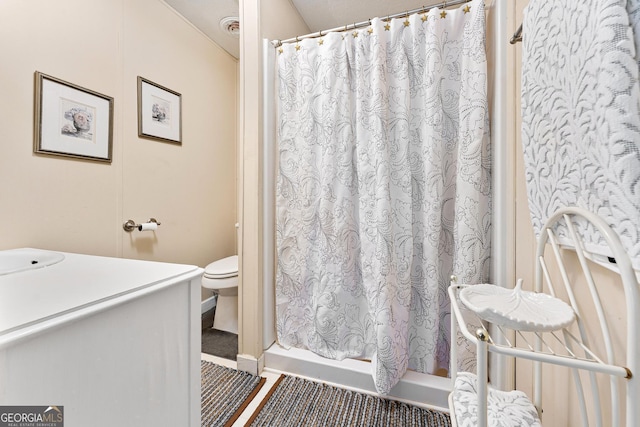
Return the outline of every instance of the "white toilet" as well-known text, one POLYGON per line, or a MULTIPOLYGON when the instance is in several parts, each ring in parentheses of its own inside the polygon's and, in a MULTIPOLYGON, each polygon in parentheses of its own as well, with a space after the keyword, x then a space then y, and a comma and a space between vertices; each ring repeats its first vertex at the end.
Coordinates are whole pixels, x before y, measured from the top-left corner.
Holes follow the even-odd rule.
POLYGON ((218 294, 214 318, 213 328, 237 334, 238 332, 238 256, 234 255, 213 262, 206 266, 202 281, 202 286, 213 291, 218 294))

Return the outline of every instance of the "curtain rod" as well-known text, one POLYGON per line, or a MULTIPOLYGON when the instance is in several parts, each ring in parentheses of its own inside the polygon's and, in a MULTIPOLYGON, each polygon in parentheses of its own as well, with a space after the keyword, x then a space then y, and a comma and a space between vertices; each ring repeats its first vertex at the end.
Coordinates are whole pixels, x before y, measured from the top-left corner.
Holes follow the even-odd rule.
MULTIPOLYGON (((304 39, 321 37, 332 32, 336 32, 347 31, 371 25, 371 18, 369 20, 321 31, 284 40, 273 40, 272 42, 275 47, 278 47, 286 43, 296 42, 304 39)), ((423 13, 435 8, 445 8, 451 6, 455 6, 469 2, 471 0, 453 0, 451 1, 445 1, 439 4, 430 6, 426 6, 408 11, 387 16, 386 20, 403 17, 418 13, 423 13)))

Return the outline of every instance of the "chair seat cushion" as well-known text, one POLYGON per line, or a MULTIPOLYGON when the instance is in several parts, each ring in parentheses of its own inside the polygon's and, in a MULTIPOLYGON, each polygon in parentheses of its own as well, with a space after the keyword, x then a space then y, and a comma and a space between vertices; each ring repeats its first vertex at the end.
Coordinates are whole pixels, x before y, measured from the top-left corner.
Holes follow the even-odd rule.
MULTIPOLYGON (((524 393, 520 391, 514 391, 506 392, 494 389, 489 386, 488 391, 487 425, 499 427, 523 427, 528 426, 542 427, 535 407, 524 393)), ((478 402, 477 393, 477 380, 476 375, 466 372, 460 372, 456 378, 453 391, 450 397, 451 418, 455 418, 455 422, 458 427, 469 427, 477 425, 478 402)))

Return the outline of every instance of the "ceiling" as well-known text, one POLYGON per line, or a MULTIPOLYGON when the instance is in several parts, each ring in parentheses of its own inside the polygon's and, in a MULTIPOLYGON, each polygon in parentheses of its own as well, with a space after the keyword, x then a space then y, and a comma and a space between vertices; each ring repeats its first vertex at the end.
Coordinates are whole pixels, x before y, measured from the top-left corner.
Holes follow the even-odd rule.
MULTIPOLYGON (((366 20, 375 17, 381 17, 442 2, 439 0, 288 0, 295 6, 312 33, 366 20)), ((172 7, 211 39, 236 58, 239 58, 239 39, 237 35, 232 35, 220 26, 220 21, 227 17, 238 17, 239 5, 237 0, 164 0, 172 7)))
POLYGON ((291 0, 312 32, 335 28, 348 24, 365 21, 375 17, 382 17, 407 11, 442 2, 442 0, 291 0))

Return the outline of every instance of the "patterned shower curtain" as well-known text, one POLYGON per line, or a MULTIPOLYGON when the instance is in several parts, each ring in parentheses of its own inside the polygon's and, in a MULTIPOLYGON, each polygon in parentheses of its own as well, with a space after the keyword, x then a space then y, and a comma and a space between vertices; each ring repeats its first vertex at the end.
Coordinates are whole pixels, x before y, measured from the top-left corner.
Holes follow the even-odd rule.
POLYGON ((373 19, 369 27, 280 46, 278 57, 278 169, 276 197, 277 245, 276 307, 278 341, 283 346, 305 348, 330 359, 370 358, 377 392, 387 394, 408 369, 429 373, 448 368, 450 311, 446 290, 452 273, 463 283, 483 283, 488 279, 490 255, 490 157, 485 46, 485 14, 482 0, 475 0, 456 10, 436 10, 393 20, 373 19))

